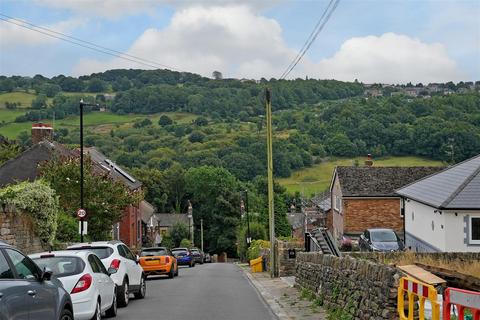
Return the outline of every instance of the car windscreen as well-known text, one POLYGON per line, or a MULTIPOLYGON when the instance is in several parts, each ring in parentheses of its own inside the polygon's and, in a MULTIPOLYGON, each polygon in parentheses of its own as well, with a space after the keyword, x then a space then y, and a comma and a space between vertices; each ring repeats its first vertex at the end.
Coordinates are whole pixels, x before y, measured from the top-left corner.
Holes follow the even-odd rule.
POLYGON ((140 254, 141 257, 154 256, 163 256, 168 255, 168 253, 166 249, 149 249, 147 250, 143 250, 140 254))
POLYGON ((52 270, 54 276, 58 278, 70 276, 75 275, 82 273, 85 267, 85 263, 82 259, 78 257, 64 256, 53 256, 51 257, 37 258, 33 259, 38 266, 42 269, 46 267, 52 270))
POLYGON ((378 230, 374 231, 371 231, 371 240, 374 242, 395 242, 397 241, 397 237, 395 233, 393 231, 387 230, 378 230))
POLYGON ((108 257, 113 254, 113 249, 109 247, 104 247, 98 246, 92 247, 94 246, 83 246, 85 247, 81 247, 71 248, 67 250, 73 250, 77 251, 82 250, 87 250, 92 252, 96 254, 100 259, 104 259, 108 257))

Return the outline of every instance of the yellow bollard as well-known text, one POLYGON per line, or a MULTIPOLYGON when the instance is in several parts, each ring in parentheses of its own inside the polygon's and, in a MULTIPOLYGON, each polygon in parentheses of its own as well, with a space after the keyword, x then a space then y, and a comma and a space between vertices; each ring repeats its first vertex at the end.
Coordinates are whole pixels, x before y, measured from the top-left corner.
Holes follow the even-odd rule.
POLYGON ((415 296, 418 297, 419 303, 419 320, 425 320, 425 316, 424 312, 425 306, 425 301, 428 299, 432 307, 432 320, 440 320, 440 306, 437 300, 437 290, 431 285, 426 284, 409 277, 402 277, 399 282, 397 302, 397 311, 398 311, 400 320, 413 320, 414 312, 414 300, 415 296), (408 316, 405 315, 405 308, 404 293, 406 293, 408 298, 408 316))

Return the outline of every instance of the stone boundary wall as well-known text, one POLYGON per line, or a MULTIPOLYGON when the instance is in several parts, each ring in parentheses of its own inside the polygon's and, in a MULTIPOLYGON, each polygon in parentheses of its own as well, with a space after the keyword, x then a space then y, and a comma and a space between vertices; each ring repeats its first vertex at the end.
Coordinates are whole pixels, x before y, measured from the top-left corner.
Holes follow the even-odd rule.
POLYGON ((290 276, 294 276, 296 271, 296 258, 289 258, 289 250, 294 249, 297 257, 299 253, 304 251, 304 246, 302 242, 294 241, 286 241, 276 240, 275 254, 277 258, 276 261, 277 265, 276 266, 276 274, 280 277, 290 276))
POLYGON ((354 258, 369 260, 376 263, 388 264, 400 258, 405 255, 410 255, 416 259, 414 260, 418 260, 422 258, 429 258, 436 261, 457 261, 461 262, 480 261, 480 252, 476 253, 472 252, 445 252, 437 253, 415 252, 353 252, 348 255, 354 258))
POLYGON ((352 320, 393 320, 399 318, 396 310, 398 281, 401 275, 396 268, 366 260, 356 259, 349 256, 339 257, 317 253, 299 253, 297 257, 296 274, 296 281, 299 286, 313 291, 322 302, 326 309, 343 310, 343 314, 350 315, 352 320))
POLYGON ((24 253, 28 254, 45 251, 47 247, 43 243, 40 238, 35 235, 34 230, 33 222, 31 217, 15 210, 10 210, 11 212, 3 213, 5 212, 0 212, 0 239, 7 243, 16 247, 24 253))

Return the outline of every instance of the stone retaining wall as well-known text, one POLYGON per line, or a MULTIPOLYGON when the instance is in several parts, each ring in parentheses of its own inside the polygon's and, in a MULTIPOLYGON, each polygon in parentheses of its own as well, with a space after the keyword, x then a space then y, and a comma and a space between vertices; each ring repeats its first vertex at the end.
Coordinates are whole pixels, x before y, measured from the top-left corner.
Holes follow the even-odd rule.
POLYGON ((377 320, 386 319, 391 320, 398 319, 396 305, 398 281, 401 276, 397 269, 387 265, 375 263, 371 261, 356 259, 348 256, 338 257, 316 253, 299 253, 297 257, 296 278, 297 285, 313 291, 323 303, 326 309, 343 310, 344 314, 350 315, 352 319, 361 320, 377 320))
POLYGON ((454 261, 461 262, 480 261, 480 252, 475 253, 473 252, 444 252, 438 253, 416 252, 384 252, 356 252, 348 254, 352 257, 359 259, 364 259, 369 260, 373 262, 379 263, 386 264, 393 262, 405 255, 410 255, 416 259, 414 260, 419 260, 423 258, 427 258, 431 259, 435 261, 454 261))
POLYGON ((290 276, 294 276, 296 271, 296 258, 289 258, 289 250, 294 250, 297 257, 299 253, 304 251, 304 247, 303 243, 295 241, 286 241, 276 240, 276 254, 277 260, 276 273, 279 277, 290 276))
POLYGON ((38 252, 45 251, 46 247, 38 237, 34 233, 33 221, 27 214, 23 214, 14 210, 10 210, 14 212, 8 212, 6 213, 0 212, 0 239, 16 247, 26 254, 34 253, 38 252))

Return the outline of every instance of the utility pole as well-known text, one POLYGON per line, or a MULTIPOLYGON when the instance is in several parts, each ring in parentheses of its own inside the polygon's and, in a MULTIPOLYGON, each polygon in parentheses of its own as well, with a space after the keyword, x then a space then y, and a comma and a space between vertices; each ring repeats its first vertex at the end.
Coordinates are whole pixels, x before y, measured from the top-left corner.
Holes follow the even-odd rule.
POLYGON ((272 121, 271 98, 271 92, 267 87, 266 92, 266 109, 267 131, 267 164, 268 186, 268 198, 269 220, 269 232, 271 245, 270 256, 270 274, 273 279, 275 276, 275 264, 276 266, 274 247, 275 249, 275 225, 274 208, 273 173, 272 137, 272 121))
POLYGON ((252 239, 251 238, 250 229, 249 218, 249 214, 248 197, 248 190, 245 190, 245 195, 246 201, 245 205, 247 221, 247 245, 249 248, 252 239))
POLYGON ((200 224, 201 228, 201 250, 203 253, 204 248, 203 235, 203 219, 200 219, 201 225, 200 224))
POLYGON ((193 207, 189 199, 188 201, 188 215, 187 215, 189 222, 189 232, 191 244, 194 245, 194 241, 193 228, 194 227, 193 222, 193 207))

